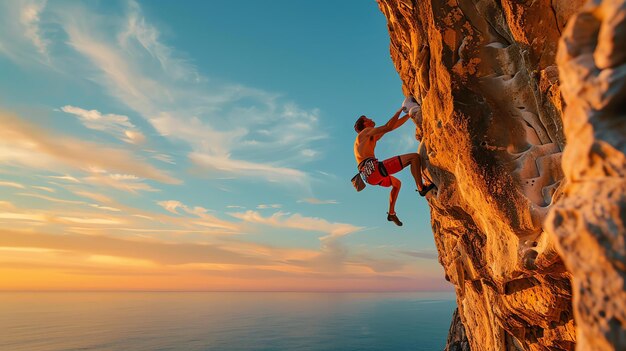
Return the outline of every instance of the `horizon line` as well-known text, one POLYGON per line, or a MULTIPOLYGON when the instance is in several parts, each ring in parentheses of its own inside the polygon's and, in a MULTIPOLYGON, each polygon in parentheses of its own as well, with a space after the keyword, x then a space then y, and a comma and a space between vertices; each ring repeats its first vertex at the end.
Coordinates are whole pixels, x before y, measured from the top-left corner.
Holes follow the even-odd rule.
POLYGON ((454 293, 454 290, 104 290, 100 289, 78 290, 35 290, 22 289, 18 290, 0 290, 0 293, 410 293, 429 292, 433 293, 438 292, 445 292, 454 293))

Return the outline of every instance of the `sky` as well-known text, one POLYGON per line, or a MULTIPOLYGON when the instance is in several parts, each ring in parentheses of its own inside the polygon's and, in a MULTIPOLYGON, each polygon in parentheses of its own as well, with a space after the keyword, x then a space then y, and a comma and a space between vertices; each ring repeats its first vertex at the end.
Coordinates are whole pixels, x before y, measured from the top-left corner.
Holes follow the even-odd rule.
MULTIPOLYGON (((388 189, 369 186, 358 194, 349 183, 357 168, 353 157, 354 121, 363 113, 382 125, 403 102, 400 79, 391 62, 386 21, 375 1, 128 1, 0 1, 0 213, 0 290, 315 291, 392 291, 451 290, 438 263, 426 200, 417 196, 408 168, 397 177, 404 183, 395 209, 405 225, 399 228, 387 221, 388 189)), ((380 159, 411 152, 418 148, 411 122, 381 139, 376 152, 380 159)))

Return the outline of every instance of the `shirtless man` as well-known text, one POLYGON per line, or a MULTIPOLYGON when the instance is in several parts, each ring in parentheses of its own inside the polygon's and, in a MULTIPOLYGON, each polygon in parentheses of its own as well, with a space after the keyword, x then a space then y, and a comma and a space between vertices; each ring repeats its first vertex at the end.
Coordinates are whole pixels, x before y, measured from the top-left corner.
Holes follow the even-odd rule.
POLYGON ((393 157, 380 162, 376 158, 374 152, 377 142, 385 134, 396 129, 405 123, 410 117, 408 114, 399 119, 402 109, 401 107, 387 123, 379 127, 375 127, 375 122, 363 115, 358 118, 354 126, 355 131, 358 133, 354 145, 354 153, 359 170, 366 178, 368 184, 386 187, 392 187, 389 200, 389 210, 387 220, 392 221, 398 226, 402 226, 402 222, 398 218, 395 212, 395 205, 401 186, 401 181, 391 175, 398 172, 409 165, 419 193, 423 196, 434 187, 434 183, 426 186, 422 182, 420 156, 416 153, 411 153, 393 157))

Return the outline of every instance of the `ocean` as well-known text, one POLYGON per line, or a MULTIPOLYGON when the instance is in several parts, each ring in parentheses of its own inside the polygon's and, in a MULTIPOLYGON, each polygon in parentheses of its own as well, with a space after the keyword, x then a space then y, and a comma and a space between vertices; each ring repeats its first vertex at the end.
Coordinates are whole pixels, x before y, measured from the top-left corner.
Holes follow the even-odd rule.
POLYGON ((0 351, 13 351, 119 350, 128 351, 242 351, 246 350, 295 351, 352 350, 356 351, 393 350, 430 351, 443 349, 453 311, 456 305, 453 293, 292 293, 160 292, 92 292, 84 293, 0 292, 0 351))

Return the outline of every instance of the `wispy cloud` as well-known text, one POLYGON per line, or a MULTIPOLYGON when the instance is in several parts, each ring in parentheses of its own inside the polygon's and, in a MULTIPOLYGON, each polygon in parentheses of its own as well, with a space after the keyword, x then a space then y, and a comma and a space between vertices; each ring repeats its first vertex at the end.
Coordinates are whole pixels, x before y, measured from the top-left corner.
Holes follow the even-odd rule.
POLYGON ((303 149, 301 152, 301 154, 302 156, 312 158, 318 155, 319 154, 318 151, 317 151, 310 149, 303 149))
POLYGON ((305 198, 301 200, 298 200, 298 202, 303 202, 316 205, 333 204, 338 204, 338 201, 336 200, 323 200, 315 198, 305 198))
POLYGON ((76 178, 72 176, 68 175, 64 175, 62 176, 46 176, 49 178, 61 180, 70 182, 75 183, 80 183, 80 181, 76 178))
POLYGON ((133 175, 110 174, 110 173, 105 172, 103 173, 93 173, 89 176, 83 178, 83 182, 95 185, 105 186, 134 194, 136 194, 141 191, 152 192, 158 192, 159 190, 146 183, 141 179, 133 175))
POLYGON ((160 33, 154 26, 150 25, 142 15, 140 6, 134 0, 128 3, 129 9, 124 30, 119 33, 117 38, 119 44, 129 52, 136 50, 136 43, 158 61, 162 69, 169 75, 177 79, 198 81, 202 79, 194 66, 189 63, 184 59, 175 57, 172 49, 159 41, 160 33))
POLYGON ((103 203, 112 203, 113 201, 110 197, 103 194, 96 193, 88 191, 82 190, 74 190, 73 193, 79 196, 103 203))
POLYGON ((82 217, 73 217, 61 216, 57 218, 57 219, 63 222, 73 224, 84 224, 107 225, 111 225, 122 224, 123 221, 116 219, 104 218, 82 217))
POLYGON ((282 205, 280 204, 260 204, 255 208, 260 209, 277 209, 282 207, 282 205))
POLYGON ((287 228, 327 233, 330 237, 341 237, 364 229, 364 227, 355 226, 351 224, 343 223, 333 223, 321 218, 304 216, 298 213, 292 214, 279 211, 268 217, 264 217, 258 212, 250 210, 242 213, 229 213, 234 217, 250 223, 257 223, 282 228, 287 228))
MULTIPOLYGON (((48 209, 39 209, 19 208, 8 202, 0 207, 0 219, 11 222, 10 226, 14 227, 19 223, 19 228, 26 228, 38 225, 45 225, 61 232, 69 232, 105 235, 113 235, 125 231, 150 234, 161 233, 165 235, 175 235, 189 233, 224 235, 235 234, 240 231, 239 224, 220 219, 210 214, 208 210, 198 206, 194 207, 189 207, 181 203, 180 207, 188 216, 172 216, 148 211, 138 208, 130 207, 114 201, 102 205, 69 198, 62 199, 38 194, 23 193, 18 195, 33 197, 52 203, 63 203, 64 207, 42 207, 48 209)), ((88 198, 107 200, 95 193, 77 191, 74 192, 88 198)))
POLYGON ((45 215, 36 213, 21 213, 5 211, 6 212, 0 212, 0 219, 24 221, 45 222, 49 219, 45 215))
POLYGON ((89 206, 99 209, 107 211, 118 212, 122 211, 121 210, 117 208, 107 206, 103 206, 96 204, 90 204, 89 206))
POLYGON ((57 191, 54 189, 49 187, 41 186, 31 186, 32 188, 45 191, 50 193, 54 193, 57 191))
POLYGON ((436 260, 438 258, 438 254, 436 250, 432 249, 424 249, 422 250, 404 250, 398 251, 399 253, 413 257, 418 258, 428 259, 432 259, 436 260))
POLYGON ((277 183, 298 184, 308 189, 309 177, 305 172, 293 168, 274 166, 267 164, 258 163, 232 159, 227 157, 214 156, 209 154, 197 153, 194 152, 189 155, 190 160, 196 164, 206 169, 214 170, 218 173, 227 173, 236 174, 240 176, 265 179, 277 183))
POLYGON ((156 203, 159 205, 169 212, 176 214, 179 214, 177 210, 177 208, 184 206, 180 201, 170 200, 166 201, 160 201, 156 203))
POLYGON ((18 193, 18 195, 23 196, 42 199, 47 201, 60 203, 71 204, 82 204, 85 202, 64 199, 53 197, 48 196, 40 194, 26 193, 18 193))
POLYGON ((163 154, 155 154, 151 156, 154 159, 167 163, 175 165, 176 163, 171 155, 163 154))
POLYGON ((210 211, 205 208, 199 206, 191 207, 184 204, 179 201, 174 200, 170 200, 166 201, 160 201, 156 203, 169 212, 176 214, 179 214, 177 210, 179 208, 185 212, 189 214, 195 215, 199 217, 203 217, 210 211))
POLYGON ((0 186, 17 188, 20 189, 24 189, 25 187, 24 185, 19 183, 7 181, 0 181, 0 186))
POLYGON ((42 56, 48 57, 47 47, 48 41, 43 38, 39 24, 40 24, 40 15, 46 4, 46 0, 39 1, 22 1, 23 5, 20 12, 20 22, 25 29, 24 34, 31 42, 42 56))
POLYGON ((327 172, 321 171, 318 170, 317 173, 328 177, 336 177, 336 176, 327 172))
MULTIPOLYGON (((91 167, 126 174, 131 174, 165 183, 174 184, 181 182, 167 173, 139 159, 127 151, 77 139, 66 135, 59 135, 43 129, 11 114, 0 112, 0 121, 4 127, 0 131, 0 163, 24 166, 61 172, 66 168, 87 172, 91 167)), ((78 181, 72 176, 54 176, 60 179, 71 181, 78 181)))
POLYGON ((78 107, 67 105, 61 108, 62 111, 77 117, 85 127, 109 133, 115 136, 119 139, 132 144, 140 144, 145 141, 145 137, 142 132, 138 130, 136 126, 132 124, 127 116, 115 114, 103 114, 96 110, 86 110, 78 107))
POLYGON ((205 227, 218 228, 233 231, 233 232, 238 230, 238 226, 228 221, 221 220, 214 216, 208 214, 209 210, 199 206, 190 207, 176 200, 168 200, 166 201, 160 201, 156 203, 169 212, 175 214, 179 214, 178 209, 182 209, 185 213, 193 215, 201 219, 200 221, 196 220, 191 223, 205 227))
POLYGON ((292 214, 281 212, 277 212, 268 217, 264 217, 258 212, 250 210, 242 213, 231 213, 230 215, 249 223, 256 223, 281 228, 285 228, 326 233, 326 235, 320 238, 321 247, 319 253, 312 257, 306 260, 295 258, 289 261, 291 264, 320 269, 324 271, 333 271, 338 272, 343 270, 351 264, 370 267, 374 260, 364 259, 362 263, 350 262, 350 253, 348 247, 342 243, 339 239, 347 235, 363 230, 365 228, 346 223, 330 222, 322 218, 304 216, 298 213, 292 214))
POLYGON ((4 1, 0 2, 0 15, 2 19, 0 22, 0 53, 5 55, 18 64, 22 64, 25 62, 36 62, 48 65, 50 60, 48 48, 50 41, 46 39, 45 34, 42 28, 42 13, 46 7, 47 0, 23 0, 21 1, 4 1))
MULTIPOLYGON (((180 264, 204 262, 209 263, 228 263, 258 265, 270 263, 267 259, 240 254, 234 251, 214 245, 182 243, 180 244, 151 241, 127 240, 102 236, 80 235, 56 235, 0 230, 0 246, 9 247, 20 247, 43 248, 73 252, 132 258, 144 259, 163 264, 180 264)), ((66 221, 83 222, 98 222, 97 219, 66 217, 66 221)))

